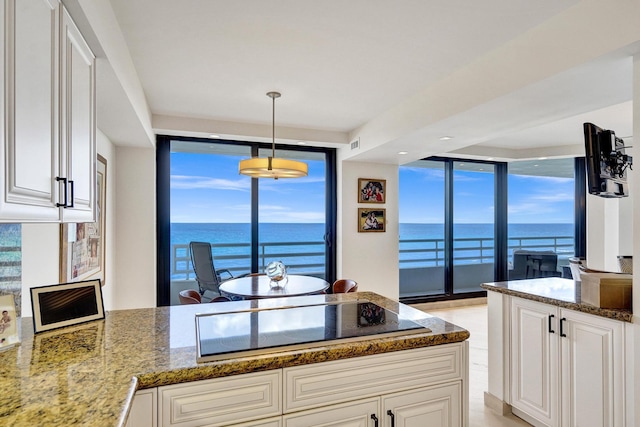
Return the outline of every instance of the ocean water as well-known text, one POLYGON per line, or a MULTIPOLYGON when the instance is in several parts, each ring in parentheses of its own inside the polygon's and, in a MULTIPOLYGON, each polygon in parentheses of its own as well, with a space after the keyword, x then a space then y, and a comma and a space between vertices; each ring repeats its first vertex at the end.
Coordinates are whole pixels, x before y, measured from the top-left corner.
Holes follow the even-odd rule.
MULTIPOLYGON (((290 267, 289 272, 303 274, 316 272, 323 269, 325 248, 323 240, 325 225, 320 223, 262 223, 259 228, 260 256, 261 264, 265 265, 271 261, 281 261, 290 267), (282 243, 295 243, 287 245, 282 243)), ((217 268, 229 268, 238 273, 248 272, 251 230, 249 223, 171 223, 171 245, 187 245, 191 241, 206 241, 230 246, 214 247, 217 268)), ((399 226, 401 267, 436 265, 442 256, 444 228, 443 224, 423 224, 401 223, 399 226), (422 240, 419 242, 404 242, 408 240, 422 240)), ((569 257, 573 250, 573 224, 509 224, 509 248, 524 247, 532 247, 538 250, 554 249, 563 257, 569 257), (562 235, 560 240, 551 239, 562 235)), ((493 252, 493 224, 455 224, 454 229, 454 257, 457 263, 469 263, 492 262, 493 252)))

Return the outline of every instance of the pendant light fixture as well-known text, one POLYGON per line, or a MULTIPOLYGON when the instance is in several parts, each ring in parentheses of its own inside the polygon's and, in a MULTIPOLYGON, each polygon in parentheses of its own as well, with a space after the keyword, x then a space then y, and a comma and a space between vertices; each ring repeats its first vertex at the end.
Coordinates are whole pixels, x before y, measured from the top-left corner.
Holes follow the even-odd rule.
POLYGON ((240 161, 239 166, 239 173, 254 178, 293 178, 308 176, 308 165, 303 162, 292 160, 277 158, 275 156, 275 99, 282 95, 278 92, 271 91, 266 94, 272 99, 272 155, 266 158, 254 157, 240 161))

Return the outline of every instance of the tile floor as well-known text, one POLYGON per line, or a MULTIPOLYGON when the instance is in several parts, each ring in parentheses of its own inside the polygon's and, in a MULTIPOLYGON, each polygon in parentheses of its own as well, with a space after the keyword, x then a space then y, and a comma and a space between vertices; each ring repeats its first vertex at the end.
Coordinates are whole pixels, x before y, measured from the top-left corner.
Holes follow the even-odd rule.
POLYGON ((487 308, 486 304, 452 308, 431 308, 426 304, 418 304, 412 306, 466 329, 470 332, 469 346, 470 352, 469 380, 470 384, 469 427, 505 427, 528 426, 531 425, 510 414, 504 417, 497 414, 484 406, 484 393, 487 389, 488 377, 487 321, 487 308))

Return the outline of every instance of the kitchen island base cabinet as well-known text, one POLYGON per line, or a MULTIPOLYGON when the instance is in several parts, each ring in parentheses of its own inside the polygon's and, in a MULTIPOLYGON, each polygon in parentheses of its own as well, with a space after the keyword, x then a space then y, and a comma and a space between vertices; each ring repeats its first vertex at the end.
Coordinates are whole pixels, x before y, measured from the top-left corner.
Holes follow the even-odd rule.
POLYGON ((151 389, 146 389, 136 392, 128 418, 126 427, 157 427, 157 391, 156 387, 151 389))
MULTIPOLYGON (((199 426, 268 427, 337 426, 388 427, 429 426, 464 427, 468 425, 468 342, 454 343, 311 364, 158 387, 158 426, 194 427, 199 426)), ((148 427, 143 417, 140 424, 130 423, 127 427, 148 427)), ((136 397, 131 413, 137 412, 135 407, 138 402, 136 397)))
MULTIPOLYGON (((510 342, 505 344, 508 350, 504 368, 505 384, 505 400, 509 397, 513 413, 536 426, 563 427, 588 425, 618 427, 625 426, 624 371, 624 326, 623 322, 517 297, 503 297, 505 302, 509 306, 510 320, 503 325, 503 332, 510 342)), ((503 305, 489 309, 505 309, 503 305)))
POLYGON ((306 427, 314 425, 320 425, 324 427, 367 427, 371 426, 386 427, 405 427, 418 426, 441 427, 454 427, 462 425, 461 402, 462 388, 459 383, 420 389, 352 402, 302 412, 283 416, 283 427, 306 427))

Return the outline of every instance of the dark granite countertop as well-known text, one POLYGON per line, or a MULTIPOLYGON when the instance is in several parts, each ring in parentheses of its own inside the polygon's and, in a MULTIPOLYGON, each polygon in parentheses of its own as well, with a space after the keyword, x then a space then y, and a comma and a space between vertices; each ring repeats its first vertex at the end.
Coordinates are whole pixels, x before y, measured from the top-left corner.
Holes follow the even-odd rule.
POLYGON ((631 310, 613 309, 607 309, 601 308, 582 302, 580 292, 580 284, 572 280, 554 277, 545 278, 486 283, 482 284, 481 287, 487 290, 537 301, 595 315, 627 322, 631 322, 633 316, 631 310))
POLYGON ((32 318, 22 318, 21 345, 0 353, 0 425, 95 426, 124 426, 134 392, 139 389, 346 358, 464 341, 470 336, 468 331, 418 310, 369 292, 272 299, 114 311, 106 313, 106 319, 33 335, 32 318), (214 362, 196 363, 195 326, 194 314, 300 305, 322 304, 326 302, 363 299, 397 312, 431 329, 422 333, 392 337, 373 337, 369 340, 353 343, 337 343, 301 350, 292 350, 251 357, 238 357, 214 362))

